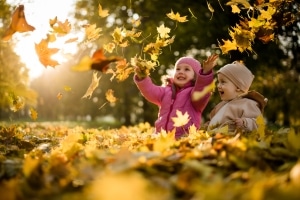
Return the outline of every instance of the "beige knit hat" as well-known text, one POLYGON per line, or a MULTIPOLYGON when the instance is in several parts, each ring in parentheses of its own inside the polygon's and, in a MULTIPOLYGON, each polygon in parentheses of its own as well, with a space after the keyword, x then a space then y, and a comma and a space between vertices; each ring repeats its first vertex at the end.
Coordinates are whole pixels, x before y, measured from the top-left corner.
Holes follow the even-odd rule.
POLYGON ((251 85, 254 78, 254 76, 248 68, 240 62, 234 61, 233 63, 225 65, 217 71, 217 73, 221 73, 224 75, 240 89, 244 92, 247 92, 249 89, 251 85))

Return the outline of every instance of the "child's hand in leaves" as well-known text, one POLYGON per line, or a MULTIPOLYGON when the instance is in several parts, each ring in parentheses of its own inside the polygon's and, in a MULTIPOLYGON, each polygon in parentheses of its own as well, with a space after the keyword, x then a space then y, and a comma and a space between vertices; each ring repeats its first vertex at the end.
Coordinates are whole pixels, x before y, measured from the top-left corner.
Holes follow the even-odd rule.
POLYGON ((135 73, 139 79, 143 79, 147 77, 149 73, 145 68, 143 70, 142 67, 140 67, 136 66, 135 69, 135 73))
POLYGON ((202 69, 203 67, 203 73, 206 74, 210 72, 216 65, 216 62, 219 56, 216 54, 210 56, 207 58, 208 59, 204 61, 203 64, 202 69))

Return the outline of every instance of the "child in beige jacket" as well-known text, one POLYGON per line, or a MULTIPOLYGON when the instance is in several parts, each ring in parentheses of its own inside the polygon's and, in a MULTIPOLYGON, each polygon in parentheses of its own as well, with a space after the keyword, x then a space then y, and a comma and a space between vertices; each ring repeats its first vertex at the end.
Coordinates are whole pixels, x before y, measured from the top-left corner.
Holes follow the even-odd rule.
POLYGON ((212 131, 217 130, 222 127, 228 125, 229 132, 233 132, 238 129, 241 129, 247 132, 250 132, 257 129, 258 127, 256 120, 258 116, 262 115, 264 107, 266 106, 267 100, 259 93, 255 91, 248 91, 251 85, 254 78, 254 76, 251 72, 246 66, 236 61, 226 65, 221 68, 217 71, 217 76, 218 80, 217 89, 219 93, 220 97, 222 101, 216 105, 210 114, 210 120, 208 123, 208 131, 212 131))

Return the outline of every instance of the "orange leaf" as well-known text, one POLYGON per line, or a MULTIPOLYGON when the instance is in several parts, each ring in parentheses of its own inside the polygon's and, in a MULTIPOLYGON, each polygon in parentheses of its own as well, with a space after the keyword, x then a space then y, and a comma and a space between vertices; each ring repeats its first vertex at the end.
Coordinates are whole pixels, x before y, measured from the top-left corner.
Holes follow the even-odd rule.
POLYGON ((45 67, 49 66, 54 67, 60 64, 57 61, 52 59, 51 56, 59 51, 59 49, 57 48, 49 48, 48 45, 48 41, 46 39, 42 39, 40 43, 39 44, 35 44, 35 49, 38 56, 39 60, 45 67))
POLYGON ((10 25, 9 27, 4 34, 2 40, 6 41, 10 40, 12 36, 15 32, 19 32, 21 33, 35 30, 35 28, 27 23, 24 12, 24 5, 19 5, 19 6, 14 12, 12 16, 12 20, 10 25))
POLYGON ((105 57, 104 53, 102 48, 99 48, 101 49, 96 50, 92 56, 92 60, 93 62, 91 66, 91 69, 97 70, 102 72, 106 72, 108 68, 110 63, 118 61, 122 59, 121 57, 113 56, 105 57))

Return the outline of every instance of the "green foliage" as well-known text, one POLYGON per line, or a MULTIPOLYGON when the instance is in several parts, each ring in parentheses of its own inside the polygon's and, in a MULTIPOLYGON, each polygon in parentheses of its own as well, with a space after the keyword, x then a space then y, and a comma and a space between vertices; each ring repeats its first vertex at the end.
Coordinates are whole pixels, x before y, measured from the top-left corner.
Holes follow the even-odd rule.
POLYGON ((285 128, 275 132, 266 131, 264 139, 257 140, 254 133, 247 136, 219 134, 212 136, 203 131, 190 130, 190 135, 175 141, 173 134, 163 134, 153 135, 153 127, 146 123, 133 126, 107 130, 95 129, 85 129, 79 126, 72 128, 61 125, 32 123, 28 124, 14 124, 10 125, 2 124, 0 128, 0 161, 1 165, 0 184, 1 198, 8 200, 37 198, 38 199, 133 199, 161 199, 165 200, 174 199, 224 199, 224 195, 230 199, 299 199, 299 160, 300 156, 299 145, 299 133, 285 128))

